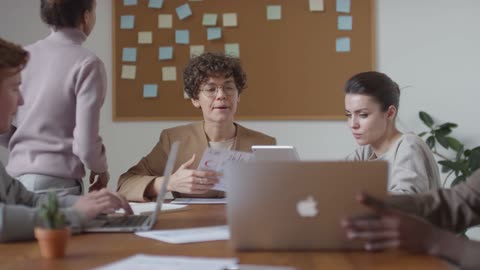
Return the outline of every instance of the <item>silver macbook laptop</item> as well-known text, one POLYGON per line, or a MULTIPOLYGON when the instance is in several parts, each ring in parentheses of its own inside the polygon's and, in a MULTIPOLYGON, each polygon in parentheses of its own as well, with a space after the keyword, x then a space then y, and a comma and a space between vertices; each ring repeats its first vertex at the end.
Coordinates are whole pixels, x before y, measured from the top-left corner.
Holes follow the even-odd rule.
POLYGON ((155 210, 151 214, 147 215, 114 216, 105 216, 97 217, 87 224, 85 232, 124 232, 143 231, 152 229, 155 223, 157 216, 161 209, 167 190, 166 188, 173 170, 179 146, 178 141, 172 144, 165 168, 164 173, 164 180, 157 198, 155 210))
POLYGON ((385 198, 387 189, 388 171, 388 163, 383 161, 365 162, 349 162, 345 161, 333 162, 322 162, 278 162, 232 163, 228 164, 224 172, 227 188, 227 218, 233 245, 237 250, 309 250, 328 249, 332 250, 361 248, 361 243, 348 240, 340 224, 343 217, 365 213, 369 211, 355 200, 355 196, 362 190, 380 198, 385 198))
POLYGON ((292 161, 299 160, 298 154, 294 146, 289 146, 267 145, 253 145, 251 148, 254 155, 254 160, 259 161, 292 161))

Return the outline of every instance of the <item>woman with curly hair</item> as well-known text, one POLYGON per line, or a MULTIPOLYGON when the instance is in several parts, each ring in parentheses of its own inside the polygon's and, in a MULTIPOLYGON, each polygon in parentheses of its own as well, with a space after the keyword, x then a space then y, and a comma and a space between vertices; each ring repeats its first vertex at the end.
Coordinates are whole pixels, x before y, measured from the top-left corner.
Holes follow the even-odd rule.
POLYGON ((171 143, 175 141, 180 141, 181 147, 176 165, 177 171, 171 176, 167 189, 172 192, 175 197, 224 197, 224 192, 211 189, 218 181, 217 172, 196 170, 202 155, 206 148, 225 149, 240 151, 251 151, 251 145, 275 145, 275 138, 246 128, 234 122, 234 118, 241 94, 246 87, 246 76, 238 59, 219 53, 205 53, 191 59, 183 73, 184 89, 192 101, 193 106, 201 110, 203 115, 203 121, 163 130, 159 141, 151 152, 125 173, 120 176, 118 191, 132 201, 144 201, 153 199, 159 191, 163 181, 163 173, 171 143))

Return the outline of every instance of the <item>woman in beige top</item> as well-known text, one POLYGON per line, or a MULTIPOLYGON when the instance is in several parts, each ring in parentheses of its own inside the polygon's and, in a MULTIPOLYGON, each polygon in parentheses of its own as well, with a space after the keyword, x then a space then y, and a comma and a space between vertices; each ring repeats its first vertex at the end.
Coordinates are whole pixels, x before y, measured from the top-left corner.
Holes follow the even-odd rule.
POLYGON ((429 148, 419 137, 412 133, 402 133, 397 129, 395 122, 398 111, 400 91, 398 85, 385 74, 377 72, 364 72, 356 75, 349 79, 345 86, 345 109, 349 126, 355 139, 360 146, 346 158, 350 160, 385 160, 389 162, 389 173, 388 190, 393 193, 418 193, 439 188, 439 173, 437 164, 429 148))
POLYGON ((184 71, 184 90, 191 100, 194 107, 202 111, 203 121, 163 130, 159 141, 148 155, 144 157, 134 166, 120 176, 118 191, 132 201, 142 201, 149 200, 155 197, 160 189, 163 178, 163 172, 171 144, 175 141, 180 141, 180 149, 175 166, 176 172, 171 176, 167 189, 172 192, 175 197, 223 197, 225 192, 211 189, 219 181, 216 172, 196 170, 205 148, 226 149, 241 151, 251 151, 251 145, 272 145, 276 143, 275 138, 246 128, 234 122, 234 118, 241 95, 246 86, 246 76, 238 59, 219 53, 205 53, 191 59, 184 71))

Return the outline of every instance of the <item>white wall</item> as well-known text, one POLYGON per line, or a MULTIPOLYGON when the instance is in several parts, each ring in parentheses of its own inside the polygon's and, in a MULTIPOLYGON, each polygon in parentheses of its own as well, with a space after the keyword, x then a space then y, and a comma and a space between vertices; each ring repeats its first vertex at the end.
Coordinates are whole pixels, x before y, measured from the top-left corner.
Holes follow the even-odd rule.
MULTIPOLYGON (((426 110, 440 120, 450 120, 461 124, 456 135, 471 146, 480 144, 479 130, 477 126, 478 104, 480 100, 480 88, 478 83, 480 56, 480 35, 478 29, 480 22, 480 0, 377 0, 377 69, 387 73, 402 86, 410 86, 403 90, 400 108, 400 127, 417 132, 423 129, 417 115, 419 110, 426 110)), ((241 123, 251 128, 276 136, 279 143, 297 145, 302 159, 318 159, 341 158, 352 150, 355 144, 344 122, 340 121, 242 121, 241 123)), ((182 122, 112 122, 111 88, 109 89, 101 120, 101 132, 107 147, 108 156, 113 185, 120 174, 136 162, 153 147, 162 129, 180 124, 182 122)), ((49 32, 39 18, 39 0, 1 0, 0 5, 0 36, 21 44, 27 44, 45 36, 49 32)), ((112 69, 111 46, 111 0, 98 0, 96 28, 86 43, 87 47, 96 52, 105 63, 110 82, 112 69)), ((6 161, 6 151, 0 148, 0 160, 6 161)))

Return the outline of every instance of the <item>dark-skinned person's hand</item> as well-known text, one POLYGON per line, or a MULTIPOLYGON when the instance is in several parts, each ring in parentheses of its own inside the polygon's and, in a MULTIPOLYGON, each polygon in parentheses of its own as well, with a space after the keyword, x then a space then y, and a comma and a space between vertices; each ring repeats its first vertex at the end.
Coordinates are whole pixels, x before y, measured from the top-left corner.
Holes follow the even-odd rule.
POLYGON ((378 251, 390 249, 402 249, 410 252, 427 254, 440 256, 449 259, 450 261, 458 263, 464 240, 452 233, 441 229, 429 223, 425 220, 389 207, 382 201, 374 197, 364 193, 360 193, 356 198, 360 203, 373 210, 372 214, 354 217, 345 218, 340 222, 349 239, 358 239, 364 241, 364 248, 369 251, 378 251))

